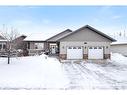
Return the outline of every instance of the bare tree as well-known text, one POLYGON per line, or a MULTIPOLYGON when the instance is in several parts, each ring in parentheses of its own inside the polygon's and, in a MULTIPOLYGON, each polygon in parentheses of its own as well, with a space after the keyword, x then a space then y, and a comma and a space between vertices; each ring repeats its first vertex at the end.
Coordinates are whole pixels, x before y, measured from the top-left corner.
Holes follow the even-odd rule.
POLYGON ((14 47, 15 41, 14 40, 19 34, 16 29, 12 27, 9 29, 4 25, 3 24, 3 29, 2 33, 1 33, 3 37, 7 40, 6 50, 8 59, 8 64, 10 64, 10 57, 13 55, 11 54, 14 50, 13 45, 14 47))

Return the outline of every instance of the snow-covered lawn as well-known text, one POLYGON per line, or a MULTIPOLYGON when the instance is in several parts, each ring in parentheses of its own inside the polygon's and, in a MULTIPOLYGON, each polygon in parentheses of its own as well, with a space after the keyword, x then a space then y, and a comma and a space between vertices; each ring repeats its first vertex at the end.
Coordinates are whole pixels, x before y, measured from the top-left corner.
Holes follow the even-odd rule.
POLYGON ((65 87, 68 82, 68 81, 64 74, 63 73, 62 68, 61 70, 61 65, 57 59, 53 58, 48 58, 47 56, 43 55, 39 56, 26 57, 12 58, 11 60, 11 64, 8 65, 7 63, 7 59, 3 58, 0 58, 0 89, 61 89, 65 88, 65 87))
POLYGON ((64 89, 68 90, 73 89, 127 89, 127 58, 119 54, 112 54, 111 59, 113 60, 106 60, 109 61, 104 64, 88 63, 84 61, 83 61, 79 63, 72 63, 74 62, 68 63, 60 63, 56 58, 52 58, 48 57, 45 55, 38 56, 24 57, 12 58, 11 60, 11 64, 7 65, 7 59, 5 58, 0 58, 0 89, 64 89))

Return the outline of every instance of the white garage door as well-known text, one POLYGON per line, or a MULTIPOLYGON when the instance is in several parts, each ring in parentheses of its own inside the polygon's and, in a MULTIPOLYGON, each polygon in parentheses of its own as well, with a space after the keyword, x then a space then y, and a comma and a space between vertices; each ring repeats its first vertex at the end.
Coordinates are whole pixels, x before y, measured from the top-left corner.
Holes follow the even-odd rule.
POLYGON ((89 47, 88 50, 88 59, 103 59, 103 47, 89 47))
POLYGON ((80 47, 73 47, 69 46, 71 47, 67 47, 67 59, 83 59, 83 48, 79 46, 80 47))

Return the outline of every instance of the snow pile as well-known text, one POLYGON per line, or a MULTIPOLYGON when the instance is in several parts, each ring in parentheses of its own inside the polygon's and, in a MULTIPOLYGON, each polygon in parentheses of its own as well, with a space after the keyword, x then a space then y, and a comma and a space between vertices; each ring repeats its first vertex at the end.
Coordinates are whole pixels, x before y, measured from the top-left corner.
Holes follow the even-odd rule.
POLYGON ((127 65, 126 61, 127 63, 127 57, 123 56, 122 54, 116 53, 111 53, 111 60, 114 61, 119 64, 126 64, 127 65))
POLYGON ((50 58, 43 54, 44 55, 38 56, 25 57, 15 58, 11 58, 11 64, 8 65, 7 63, 7 59, 5 58, 0 58, 0 87, 1 89, 8 88, 12 88, 31 89, 36 89, 34 88, 43 89, 64 89, 68 83, 68 81, 66 77, 65 77, 63 72, 61 68, 61 64, 58 60, 54 58, 50 58))

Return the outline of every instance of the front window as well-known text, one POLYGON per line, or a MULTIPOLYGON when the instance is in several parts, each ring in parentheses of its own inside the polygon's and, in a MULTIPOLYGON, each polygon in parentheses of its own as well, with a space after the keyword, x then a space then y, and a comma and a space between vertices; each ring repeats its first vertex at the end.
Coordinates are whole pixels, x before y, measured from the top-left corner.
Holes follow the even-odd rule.
POLYGON ((5 43, 1 43, 0 46, 0 50, 5 49, 6 49, 6 44, 5 43))
POLYGON ((44 49, 44 43, 35 43, 35 49, 44 49))

